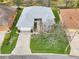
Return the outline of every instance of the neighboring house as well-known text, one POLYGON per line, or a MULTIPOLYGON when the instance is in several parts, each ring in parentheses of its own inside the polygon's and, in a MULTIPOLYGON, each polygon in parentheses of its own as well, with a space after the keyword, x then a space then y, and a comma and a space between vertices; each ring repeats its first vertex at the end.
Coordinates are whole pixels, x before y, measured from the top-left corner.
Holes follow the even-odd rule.
POLYGON ((8 30, 10 26, 11 28, 12 25, 16 14, 16 10, 14 8, 10 8, 6 6, 0 6, 0 31, 8 30))
MULTIPOLYGON (((73 38, 77 36, 79 39, 79 9, 61 9, 60 12, 60 16, 63 27, 64 26, 66 33, 70 39, 69 38, 70 42, 72 39, 75 39, 73 38)), ((77 38, 76 37, 76 39, 77 39, 77 38)))
POLYGON ((25 7, 22 13, 16 26, 17 26, 17 28, 21 31, 31 31, 31 30, 35 32, 46 31, 50 30, 51 26, 56 23, 55 22, 55 20, 54 22, 55 17, 53 13, 51 8, 47 7, 37 6, 33 6, 29 7, 25 7))
POLYGON ((79 30, 79 9, 62 9, 60 10, 61 20, 63 24, 66 28, 71 29, 79 30))
POLYGON ((64 25, 66 33, 69 39, 71 48, 70 55, 79 56, 79 46, 78 48, 79 44, 79 9, 75 8, 77 9, 61 9, 60 12, 61 20, 63 25, 64 25))

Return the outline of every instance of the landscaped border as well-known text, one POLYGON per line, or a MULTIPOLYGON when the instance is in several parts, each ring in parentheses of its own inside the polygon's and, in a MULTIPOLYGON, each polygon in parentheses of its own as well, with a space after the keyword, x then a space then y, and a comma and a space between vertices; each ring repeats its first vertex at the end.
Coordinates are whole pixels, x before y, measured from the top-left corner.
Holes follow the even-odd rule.
POLYGON ((63 27, 61 26, 60 21, 59 12, 58 14, 59 10, 58 8, 52 8, 52 10, 56 18, 55 19, 56 24, 52 30, 52 32, 48 33, 47 33, 33 34, 31 37, 31 41, 30 46, 32 53, 50 53, 63 54, 69 54, 70 52, 70 47, 69 42, 63 27))
POLYGON ((70 47, 69 43, 68 38, 66 35, 65 31, 59 26, 59 24, 55 26, 54 30, 48 33, 47 33, 33 34, 31 37, 31 42, 30 46, 32 53, 50 53, 63 54, 69 54, 70 52, 70 47))
POLYGON ((16 44, 19 34, 18 33, 18 28, 17 30, 16 25, 20 16, 23 9, 19 8, 17 10, 17 14, 12 26, 10 29, 10 32, 6 33, 4 40, 1 47, 1 54, 10 54, 13 50, 15 48, 16 44))

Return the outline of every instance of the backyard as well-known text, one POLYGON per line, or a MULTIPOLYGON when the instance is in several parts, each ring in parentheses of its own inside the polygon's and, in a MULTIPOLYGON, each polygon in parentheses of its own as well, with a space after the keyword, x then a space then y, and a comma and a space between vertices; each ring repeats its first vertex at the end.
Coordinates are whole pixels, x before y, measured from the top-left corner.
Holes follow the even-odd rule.
POLYGON ((1 53, 3 54, 7 54, 11 53, 14 48, 15 48, 18 37, 19 33, 18 35, 18 31, 16 27, 17 22, 22 11, 22 9, 17 9, 17 14, 12 26, 10 29, 10 32, 6 32, 8 33, 6 34, 3 42, 1 48, 1 53))

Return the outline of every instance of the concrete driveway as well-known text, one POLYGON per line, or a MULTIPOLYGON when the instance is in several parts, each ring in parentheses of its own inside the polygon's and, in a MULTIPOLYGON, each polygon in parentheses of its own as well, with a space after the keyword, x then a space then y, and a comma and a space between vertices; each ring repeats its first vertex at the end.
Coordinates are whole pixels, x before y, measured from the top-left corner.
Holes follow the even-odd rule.
POLYGON ((0 54, 1 52, 1 46, 4 39, 4 37, 6 33, 6 31, 0 31, 0 54))
POLYGON ((70 42, 71 50, 70 55, 79 56, 79 31, 74 30, 72 31, 73 30, 69 31, 68 30, 67 35, 71 37, 71 38, 68 39, 72 42, 70 42))
POLYGON ((0 47, 4 39, 4 37, 7 31, 0 31, 0 47))
POLYGON ((29 32, 21 32, 19 35, 19 37, 15 48, 12 52, 11 54, 14 55, 24 55, 31 54, 30 45, 30 39, 31 33, 29 32))

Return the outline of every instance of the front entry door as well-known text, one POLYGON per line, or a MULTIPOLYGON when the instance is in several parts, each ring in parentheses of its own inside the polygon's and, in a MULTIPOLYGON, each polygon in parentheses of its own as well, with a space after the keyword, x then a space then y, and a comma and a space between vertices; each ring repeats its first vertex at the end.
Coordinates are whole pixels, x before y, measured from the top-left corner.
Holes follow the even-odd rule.
POLYGON ((34 32, 40 32, 41 31, 42 23, 42 19, 38 18, 39 19, 34 19, 34 32))

